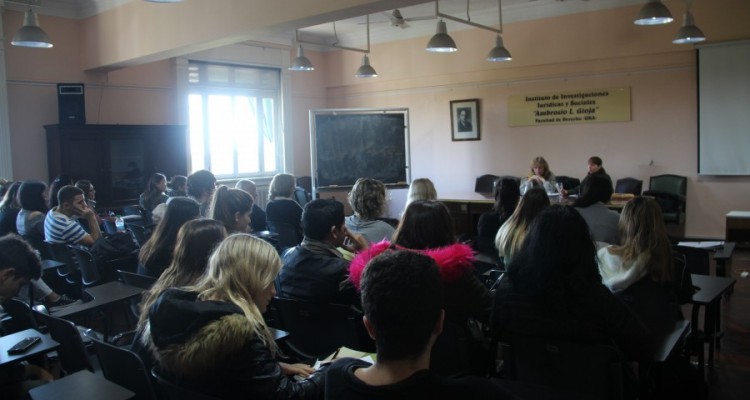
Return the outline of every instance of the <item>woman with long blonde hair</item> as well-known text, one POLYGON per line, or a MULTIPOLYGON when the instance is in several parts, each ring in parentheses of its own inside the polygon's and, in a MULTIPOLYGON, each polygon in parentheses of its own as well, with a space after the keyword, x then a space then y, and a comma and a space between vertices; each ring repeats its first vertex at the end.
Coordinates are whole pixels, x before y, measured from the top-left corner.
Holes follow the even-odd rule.
POLYGON ((413 201, 422 200, 437 200, 437 193, 433 182, 428 178, 419 178, 412 181, 407 194, 407 198, 405 206, 405 210, 413 201))
POLYGON ((540 188, 532 188, 523 197, 511 216, 500 228, 497 232, 495 239, 495 245, 505 265, 508 265, 513 255, 519 250, 533 219, 543 210, 550 206, 550 201, 544 189, 540 188))
POLYGON ((672 281, 674 269, 671 244, 663 220, 661 209, 655 200, 640 196, 634 198, 627 203, 623 209, 619 221, 619 226, 621 245, 611 245, 598 250, 599 268, 604 283, 612 292, 618 292, 624 290, 648 274, 655 283, 667 283, 672 281))
POLYGON ((216 249, 210 258, 206 272, 194 285, 183 288, 171 288, 164 291, 150 307, 148 321, 148 336, 151 350, 162 374, 176 384, 194 391, 221 398, 237 398, 314 399, 322 395, 323 377, 307 366, 300 364, 290 365, 275 361, 277 349, 272 336, 262 316, 275 293, 274 281, 281 267, 277 252, 270 244, 246 234, 229 235, 216 249), (294 375, 306 376, 302 381, 293 380, 294 375))

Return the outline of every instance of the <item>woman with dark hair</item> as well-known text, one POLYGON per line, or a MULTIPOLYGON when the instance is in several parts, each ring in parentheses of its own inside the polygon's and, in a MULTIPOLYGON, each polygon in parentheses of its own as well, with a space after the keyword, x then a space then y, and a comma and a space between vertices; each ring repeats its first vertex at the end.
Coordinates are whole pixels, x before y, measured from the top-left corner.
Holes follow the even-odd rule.
POLYGON ((143 338, 143 333, 148 317, 148 311, 150 307, 162 292, 171 287, 180 287, 189 286, 198 281, 205 271, 209 256, 215 248, 227 235, 226 230, 221 222, 211 219, 189 220, 179 229, 171 263, 149 290, 143 294, 140 306, 140 315, 137 327, 137 333, 131 349, 139 354, 149 369, 154 364, 150 352, 144 347, 143 338))
POLYGON ((3 236, 9 233, 18 233, 16 227, 16 219, 21 209, 17 195, 22 182, 14 182, 7 191, 0 202, 0 236, 3 236))
POLYGON ((164 217, 156 227, 150 238, 146 242, 140 250, 139 257, 138 273, 155 277, 159 277, 162 273, 171 263, 173 250, 175 246, 177 234, 180 228, 188 221, 196 219, 200 216, 199 205, 195 200, 187 197, 175 197, 168 200, 164 217))
POLYGON ((96 203, 96 191, 93 184, 90 180, 78 180, 74 185, 84 192, 84 199, 86 203, 91 209, 95 211, 96 203))
POLYGON ((43 242, 45 238, 44 231, 44 222, 46 214, 48 210, 46 205, 47 185, 40 181, 26 181, 22 183, 19 189, 18 197, 21 208, 16 220, 16 228, 19 234, 26 237, 30 236, 39 243, 43 242))
POLYGON ((606 205, 609 201, 613 192, 611 181, 600 175, 591 175, 582 185, 582 193, 573 205, 581 215, 588 225, 593 240, 597 242, 601 242, 609 244, 619 244, 619 239, 618 225, 620 216, 616 211, 608 209, 606 205))
POLYGON ((491 321, 492 332, 495 339, 512 342, 512 337, 518 335, 545 336, 589 343, 605 343, 615 342, 629 360, 650 360, 653 353, 653 344, 648 331, 634 314, 602 284, 596 260, 596 250, 585 221, 573 207, 555 205, 541 212, 534 221, 520 249, 511 262, 504 277, 500 281, 495 295, 491 321))
POLYGON ((51 209, 58 206, 58 193, 62 187, 70 185, 74 185, 73 179, 67 174, 61 174, 52 181, 49 186, 49 209, 51 209))
POLYGON ((526 193, 508 220, 500 227, 495 238, 495 245, 498 251, 499 255, 503 260, 506 266, 509 264, 513 256, 520 247, 534 218, 544 209, 550 206, 550 201, 544 189, 540 188, 533 188, 526 193))
POLYGON ((579 194, 587 180, 592 176, 596 175, 605 177, 609 181, 609 185, 612 186, 612 182, 611 178, 607 173, 603 166, 603 162, 601 158, 597 156, 593 156, 589 158, 587 163, 588 169, 587 175, 583 179, 580 185, 568 191, 562 189, 561 193, 563 196, 579 194))
POLYGON ((167 181, 166 176, 160 173, 155 173, 150 178, 143 193, 139 196, 139 205, 145 210, 151 212, 158 205, 166 202, 169 197, 165 193, 167 186, 167 181))
POLYGON ((169 181, 167 185, 168 189, 167 194, 170 198, 171 197, 187 196, 187 177, 183 175, 174 175, 169 181))
POLYGON ((394 232, 394 228, 388 223, 377 218, 382 216, 386 207, 386 187, 381 181, 369 178, 359 178, 355 183, 348 195, 348 201, 354 212, 354 214, 346 218, 345 223, 347 227, 350 231, 361 235, 370 243, 375 243, 384 240, 389 240, 394 232))
MULTIPOLYGON (((432 257, 439 267, 444 287, 444 307, 446 314, 446 332, 438 340, 432 352, 431 368, 443 374, 465 371, 465 365, 457 359, 463 355, 455 347, 460 338, 466 339, 469 343, 473 343, 468 332, 468 324, 470 318, 483 322, 487 321, 491 299, 488 289, 474 276, 474 253, 469 245, 458 243, 454 232, 453 220, 444 204, 437 201, 418 200, 409 204, 393 237, 393 243, 382 241, 359 253, 353 260, 349 268, 350 279, 359 291, 362 274, 370 260, 381 253, 394 249, 415 251, 432 257)), ((482 366, 481 357, 473 347, 469 355, 475 362, 469 363, 474 367, 482 366)))
POLYGON ((483 213, 478 220, 477 229, 477 235, 475 249, 481 253, 492 254, 497 257, 497 250, 494 243, 495 238, 499 229, 510 217, 515 210, 520 200, 520 193, 518 181, 513 179, 505 178, 496 183, 495 190, 495 202, 491 212, 483 213))
POLYGON ((249 231, 249 225, 251 221, 250 215, 253 205, 253 198, 246 192, 239 189, 230 189, 223 185, 218 188, 214 194, 208 217, 222 222, 229 234, 236 233, 245 233, 249 231))

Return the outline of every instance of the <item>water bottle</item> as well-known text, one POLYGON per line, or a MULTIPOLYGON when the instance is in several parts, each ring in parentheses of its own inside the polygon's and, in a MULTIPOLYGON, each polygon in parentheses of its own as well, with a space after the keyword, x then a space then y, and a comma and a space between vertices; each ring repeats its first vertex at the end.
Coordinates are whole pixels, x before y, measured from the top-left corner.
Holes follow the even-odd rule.
POLYGON ((115 222, 117 232, 125 232, 125 225, 124 221, 120 215, 117 215, 115 222))

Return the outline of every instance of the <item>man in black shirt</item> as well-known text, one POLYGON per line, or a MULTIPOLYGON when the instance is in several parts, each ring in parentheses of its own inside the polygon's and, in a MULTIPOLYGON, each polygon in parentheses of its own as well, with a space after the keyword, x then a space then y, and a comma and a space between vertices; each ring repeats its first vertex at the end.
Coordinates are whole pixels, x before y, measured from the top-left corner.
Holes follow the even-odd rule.
POLYGON ((370 262, 363 273, 361 299, 364 312, 364 323, 370 336, 375 340, 377 351, 376 363, 372 365, 364 361, 346 358, 333 362, 326 374, 325 399, 469 399, 506 399, 511 397, 497 385, 480 377, 444 378, 429 371, 431 348, 442 331, 445 313, 442 308, 443 286, 437 266, 432 258, 411 251, 395 251, 381 254, 370 262))

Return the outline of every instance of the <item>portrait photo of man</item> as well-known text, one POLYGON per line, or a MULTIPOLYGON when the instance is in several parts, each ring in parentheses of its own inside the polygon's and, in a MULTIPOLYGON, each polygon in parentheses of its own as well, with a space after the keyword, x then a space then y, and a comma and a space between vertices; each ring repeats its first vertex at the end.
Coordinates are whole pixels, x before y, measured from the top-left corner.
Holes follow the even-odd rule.
POLYGON ((458 118, 458 132, 472 132, 473 128, 471 121, 471 109, 467 107, 457 108, 458 118))

